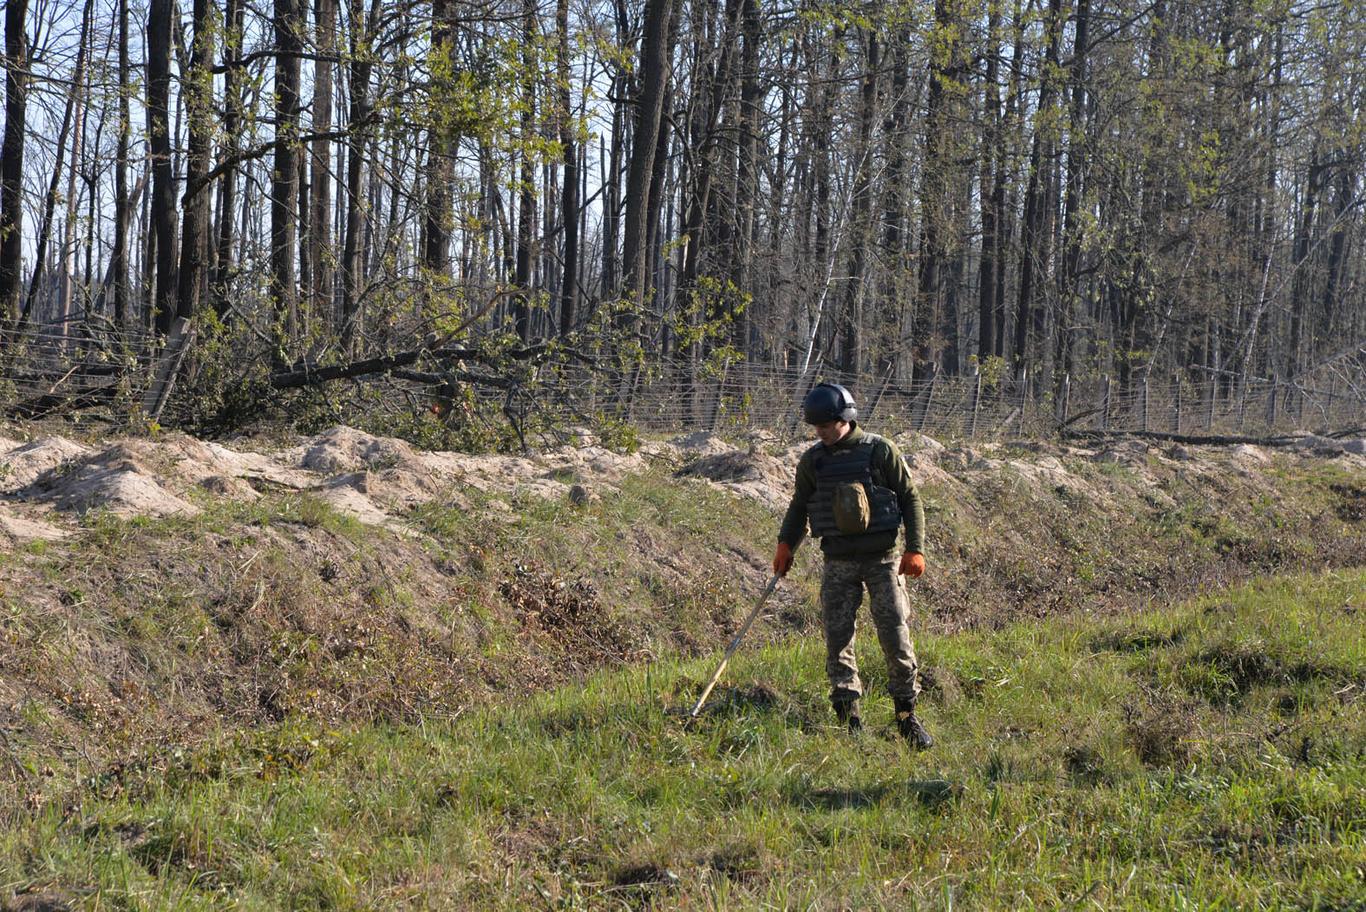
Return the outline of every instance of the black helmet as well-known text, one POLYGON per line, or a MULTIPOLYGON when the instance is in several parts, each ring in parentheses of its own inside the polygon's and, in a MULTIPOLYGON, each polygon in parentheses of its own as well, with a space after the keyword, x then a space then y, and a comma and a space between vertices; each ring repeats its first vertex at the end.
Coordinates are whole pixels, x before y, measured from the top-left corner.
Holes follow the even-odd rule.
POLYGON ((853 422, 858 417, 853 396, 841 385, 829 383, 821 383, 814 387, 806 396, 803 404, 804 420, 809 424, 820 424, 835 421, 853 422))

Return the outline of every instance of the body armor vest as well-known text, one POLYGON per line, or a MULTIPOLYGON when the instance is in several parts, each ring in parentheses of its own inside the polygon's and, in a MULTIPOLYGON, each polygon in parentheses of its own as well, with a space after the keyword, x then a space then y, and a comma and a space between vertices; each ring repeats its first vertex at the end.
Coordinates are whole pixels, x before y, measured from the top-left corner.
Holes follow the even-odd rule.
POLYGON ((872 470, 873 449, 880 438, 868 433, 858 444, 833 451, 823 445, 817 445, 812 460, 816 481, 816 489, 808 505, 808 513, 812 534, 819 537, 894 531, 900 526, 902 519, 898 498, 893 491, 876 483, 872 470), (861 502, 866 503, 867 528, 849 529, 847 518, 842 529, 837 512, 837 501, 847 502, 850 492, 857 496, 859 486, 862 490, 861 502))

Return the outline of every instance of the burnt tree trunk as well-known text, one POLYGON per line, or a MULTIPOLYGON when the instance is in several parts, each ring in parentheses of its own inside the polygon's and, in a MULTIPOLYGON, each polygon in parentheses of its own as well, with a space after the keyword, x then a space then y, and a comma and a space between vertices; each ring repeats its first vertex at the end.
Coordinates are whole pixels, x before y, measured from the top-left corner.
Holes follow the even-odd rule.
MULTIPOLYGON (((244 27, 245 5, 243 0, 227 0, 224 30, 224 155, 231 156, 236 152, 243 110, 242 87, 242 68, 237 62, 241 55, 244 27)), ((237 194, 237 170, 233 168, 224 172, 220 180, 218 213, 217 250, 212 286, 213 307, 221 318, 228 313, 229 285, 234 267, 234 220, 239 216, 237 194)))
POLYGON ((431 67, 433 74, 432 120, 427 151, 426 190, 422 232, 422 264, 427 273, 427 280, 440 286, 450 281, 449 254, 452 212, 451 184, 454 178, 454 151, 459 138, 454 135, 452 103, 454 55, 453 0, 432 0, 432 34, 431 67))
POLYGON ((211 69, 213 59, 214 25, 212 21, 210 0, 193 0, 194 36, 189 74, 184 83, 189 124, 186 196, 183 209, 181 256, 178 276, 177 317, 189 319, 197 314, 207 265, 211 191, 203 182, 210 168, 213 89, 211 69))
POLYGON ((275 89, 276 142, 271 185, 271 223, 270 234, 271 268, 270 295, 282 341, 293 342, 298 330, 298 289, 296 279, 299 171, 300 59, 302 48, 301 0, 273 0, 273 27, 276 44, 275 89))
POLYGON ((152 171, 152 191, 150 202, 156 268, 154 293, 151 305, 155 328, 163 334, 169 333, 175 313, 175 297, 177 293, 174 220, 176 212, 169 117, 169 98, 172 18, 174 7, 172 0, 150 0, 147 25, 148 123, 148 142, 152 171))
POLYGON ((1057 95, 1056 74, 1059 61, 1062 20, 1061 0, 1049 0, 1049 13, 1046 21, 1047 47, 1030 159, 1025 205, 1021 257, 1021 272, 1015 330, 1014 363, 1017 378, 1030 368, 1031 354, 1047 342, 1041 337, 1045 319, 1044 286, 1052 255, 1052 226, 1051 187, 1055 128, 1051 121, 1057 95))
POLYGON ((534 291, 532 274, 534 234, 536 219, 536 192, 531 148, 536 132, 536 95, 534 49, 537 29, 535 0, 523 0, 522 20, 523 69, 520 165, 517 223, 517 245, 514 283, 518 290, 513 300, 515 332, 523 343, 529 342, 531 334, 531 304, 534 291))
POLYGON ((343 294, 341 320, 341 345, 344 352, 354 354, 357 338, 361 330, 360 298, 365 279, 364 239, 365 225, 365 187, 363 165, 369 138, 368 123, 371 111, 370 86, 372 66, 370 48, 374 23, 377 19, 381 0, 371 0, 371 9, 367 16, 363 0, 350 0, 349 15, 350 25, 349 72, 348 76, 350 133, 347 144, 347 198, 343 255, 343 294))
POLYGON ((864 36, 865 50, 865 68, 861 82, 857 139, 854 151, 855 171, 850 222, 852 239, 849 255, 849 269, 839 327, 841 343, 838 364, 841 371, 848 375, 857 375, 862 371, 864 358, 863 315, 864 281, 867 267, 866 254, 871 226, 872 186, 871 138, 877 99, 881 50, 876 33, 867 29, 864 36))
POLYGON ((979 367, 997 352, 997 336, 1002 331, 996 319, 995 302, 999 246, 996 163, 1001 155, 998 145, 1001 138, 1000 94, 998 85, 1000 54, 1000 12, 997 4, 992 4, 989 12, 987 56, 983 92, 982 138, 979 159, 979 191, 982 232, 979 268, 979 294, 978 309, 979 325, 977 354, 979 367))
POLYGON ((1303 365, 1304 329, 1311 296, 1311 271, 1312 245, 1319 198, 1324 180, 1325 168, 1319 151, 1316 147, 1311 158, 1294 246, 1292 268, 1294 272, 1292 291, 1289 340, 1283 365, 1283 374, 1293 378, 1303 365))
POLYGON ((23 213, 22 184, 29 73, 29 46, 25 28, 28 0, 8 0, 5 18, 6 90, 3 144, 0 148, 0 316, 11 322, 18 320, 22 282, 23 213))
POLYGON ((1090 0, 1078 0, 1075 17, 1075 34, 1070 75, 1071 95, 1068 122, 1069 134, 1064 185, 1062 240, 1064 246, 1058 274, 1059 311, 1055 384, 1055 392, 1061 395, 1060 379, 1072 372, 1075 355, 1074 346, 1075 325, 1081 298, 1079 283, 1083 237, 1079 218, 1083 193, 1083 167, 1088 151, 1087 129, 1084 122, 1087 79, 1087 61, 1089 34, 1090 0))
POLYGON ((626 208, 623 229, 622 277, 624 295, 636 306, 645 301, 648 257, 647 246, 650 178, 653 171, 670 67, 667 52, 668 34, 673 0, 646 0, 641 55, 642 85, 633 134, 632 149, 627 181, 626 208))
POLYGON ((129 106, 130 78, 128 18, 128 0, 117 0, 118 62, 118 130, 115 166, 114 237, 109 268, 113 283, 113 313, 115 325, 121 330, 127 329, 129 314, 128 254, 129 205, 128 172, 131 127, 129 106))
MULTIPOLYGON (((312 309, 324 322, 331 319, 335 258, 332 239, 332 202, 331 197, 332 139, 316 139, 310 145, 310 179, 309 258, 312 268, 312 309)), ((315 34, 319 59, 315 62, 312 120, 313 132, 319 134, 329 132, 332 126, 332 98, 334 82, 334 62, 328 58, 336 53, 336 32, 337 0, 315 0, 315 34)))
POLYGON ((557 53, 557 73, 559 96, 559 131, 563 154, 564 170, 561 200, 561 222, 564 235, 560 289, 559 332, 561 337, 568 336, 575 329, 579 297, 578 273, 579 267, 579 190, 580 176, 576 126, 571 105, 571 78, 569 62, 569 33, 568 0, 557 0, 556 11, 557 53))
POLYGON ((888 160, 883 198, 883 233, 881 244, 885 266, 874 326, 880 336, 877 366, 878 375, 894 378, 903 366, 901 332, 905 309, 906 277, 910 268, 906 247, 905 214, 906 196, 903 185, 907 177, 907 132, 912 104, 909 81, 909 31, 899 30, 892 36, 891 61, 891 107, 882 127, 888 143, 888 160))
MULTIPOLYGON (((60 184, 65 165, 67 141, 75 121, 80 119, 81 86, 84 76, 87 37, 91 4, 88 0, 84 9, 78 51, 57 140, 55 161, 44 202, 36 243, 33 269, 19 319, 21 324, 29 320, 45 275, 48 259, 47 252, 51 237, 57 202, 61 195, 60 184)), ((72 144, 73 161, 79 154, 79 134, 72 144)))

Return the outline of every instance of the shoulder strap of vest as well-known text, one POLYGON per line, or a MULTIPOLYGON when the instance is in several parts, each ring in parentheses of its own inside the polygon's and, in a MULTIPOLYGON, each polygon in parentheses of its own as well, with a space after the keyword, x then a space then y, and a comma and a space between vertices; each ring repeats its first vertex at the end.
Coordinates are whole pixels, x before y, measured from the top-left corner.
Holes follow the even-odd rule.
MULTIPOLYGON (((879 435, 867 432, 865 432, 865 442, 871 449, 875 449, 879 444, 888 445, 887 439, 879 435)), ((885 481, 872 454, 870 454, 870 460, 873 460, 870 469, 876 483, 880 485, 885 484, 885 481)))

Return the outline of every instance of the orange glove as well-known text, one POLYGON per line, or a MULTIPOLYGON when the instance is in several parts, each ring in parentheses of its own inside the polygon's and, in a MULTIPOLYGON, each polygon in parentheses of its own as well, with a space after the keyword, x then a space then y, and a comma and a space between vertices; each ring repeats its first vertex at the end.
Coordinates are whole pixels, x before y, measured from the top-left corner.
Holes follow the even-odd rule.
POLYGON ((780 542, 777 547, 772 566, 774 574, 781 576, 785 576, 791 568, 793 563, 793 552, 791 546, 784 542, 780 542))
POLYGON ((898 571, 900 575, 905 575, 915 578, 919 578, 925 571, 925 562, 923 554, 919 552, 908 552, 903 554, 898 571))

